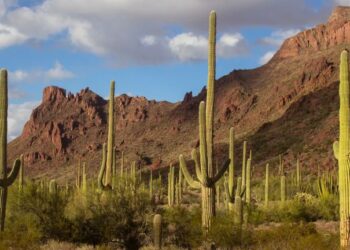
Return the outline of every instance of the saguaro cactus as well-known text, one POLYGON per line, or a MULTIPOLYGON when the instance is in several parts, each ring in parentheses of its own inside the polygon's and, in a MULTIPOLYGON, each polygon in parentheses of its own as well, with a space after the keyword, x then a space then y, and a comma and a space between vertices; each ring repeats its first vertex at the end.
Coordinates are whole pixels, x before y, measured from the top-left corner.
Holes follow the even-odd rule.
POLYGON ((103 178, 105 173, 106 167, 106 155, 107 151, 106 147, 106 143, 104 143, 102 149, 102 159, 99 173, 98 178, 98 189, 101 190, 105 189, 106 187, 103 182, 103 178))
POLYGON ((153 225, 154 243, 154 248, 158 250, 162 249, 161 248, 162 242, 162 216, 160 214, 156 214, 154 217, 153 221, 153 225))
POLYGON ((107 150, 106 171, 106 181, 105 185, 110 188, 112 187, 113 164, 113 160, 114 140, 114 102, 115 86, 115 82, 111 80, 110 89, 109 105, 108 118, 108 135, 107 142, 108 146, 107 150))
POLYGON ((246 203, 249 204, 251 203, 251 164, 252 158, 250 157, 247 162, 246 181, 246 203))
POLYGON ((300 191, 301 191, 301 176, 300 161, 299 156, 297 156, 296 171, 296 178, 297 190, 300 191))
POLYGON ((0 162, 1 166, 0 177, 0 197, 1 201, 0 206, 0 231, 4 231, 5 222, 8 187, 13 184, 19 172, 21 163, 20 159, 16 159, 9 175, 7 172, 7 119, 8 97, 8 87, 7 70, 1 68, 0 73, 0 162))
POLYGON ((87 193, 87 177, 86 168, 86 164, 87 163, 83 162, 82 167, 82 192, 85 196, 87 193))
POLYGON ((339 93, 340 99, 339 122, 339 142, 334 142, 334 154, 338 161, 339 185, 340 213, 340 244, 343 249, 350 249, 350 177, 350 166, 349 162, 350 146, 349 142, 350 130, 349 124, 350 118, 349 89, 349 80, 348 57, 348 51, 344 50, 341 54, 340 67, 340 80, 339 93))
POLYGON ((171 206, 169 207, 174 206, 175 202, 175 170, 173 166, 172 167, 172 163, 169 168, 168 179, 168 205, 171 206))
MULTIPOLYGON (((243 143, 243 148, 242 165, 242 187, 240 188, 245 189, 246 185, 246 164, 247 162, 246 157, 247 143, 245 140, 243 143)), ((245 195, 244 196, 245 198, 245 195)))
POLYGON ((19 190, 20 192, 23 191, 24 181, 24 158, 23 153, 20 157, 21 165, 20 163, 19 179, 18 186, 19 184, 19 190))
POLYGON ((240 176, 237 180, 237 185, 235 197, 234 212, 234 223, 237 225, 241 225, 243 220, 243 203, 242 198, 244 194, 244 189, 242 192, 241 185, 242 180, 240 176))
POLYGON ((226 162, 221 170, 214 176, 213 159, 213 139, 214 105, 214 95, 216 50, 216 11, 211 11, 209 19, 209 39, 208 72, 207 94, 206 103, 202 101, 199 106, 199 127, 200 149, 200 168, 199 166, 199 162, 196 151, 194 151, 194 159, 196 167, 196 172, 198 181, 195 181, 190 174, 187 168, 183 155, 179 156, 180 165, 187 182, 194 188, 201 188, 202 198, 202 225, 204 229, 209 229, 212 217, 216 215, 215 206, 215 184, 222 176, 226 170, 230 162, 230 159, 226 162))
POLYGON ((268 208, 269 202, 269 164, 266 164, 266 168, 265 181, 265 208, 268 208))

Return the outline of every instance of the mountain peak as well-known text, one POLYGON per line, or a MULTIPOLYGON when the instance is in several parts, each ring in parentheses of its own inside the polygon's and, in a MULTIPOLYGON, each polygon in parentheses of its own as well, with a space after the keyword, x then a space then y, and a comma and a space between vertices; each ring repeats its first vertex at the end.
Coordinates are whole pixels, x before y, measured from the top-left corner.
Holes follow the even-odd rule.
POLYGON ((315 27, 301 32, 296 35, 285 40, 278 52, 276 54, 274 58, 275 59, 291 58, 300 55, 308 55, 315 52, 323 51, 341 46, 348 46, 350 43, 350 7, 346 7, 338 6, 333 11, 327 23, 318 25, 315 27))
POLYGON ((331 23, 344 23, 348 21, 350 21, 350 7, 344 6, 336 6, 332 12, 331 16, 329 18, 328 22, 331 23))

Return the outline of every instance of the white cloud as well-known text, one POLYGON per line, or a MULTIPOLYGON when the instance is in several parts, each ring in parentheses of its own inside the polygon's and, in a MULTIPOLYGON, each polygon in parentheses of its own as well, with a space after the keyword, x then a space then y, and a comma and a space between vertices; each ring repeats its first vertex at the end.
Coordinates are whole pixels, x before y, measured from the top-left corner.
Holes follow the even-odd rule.
POLYGON ((261 65, 265 64, 273 57, 276 52, 277 51, 270 51, 266 52, 260 59, 259 62, 261 65))
POLYGON ((19 32, 16 28, 9 26, 1 24, 0 25, 0 48, 4 48, 25 42, 28 38, 24 35, 19 32))
POLYGON ((270 36, 269 37, 265 37, 261 39, 261 43, 272 46, 280 46, 283 42, 286 39, 295 35, 301 31, 298 29, 289 29, 287 30, 279 30, 272 32, 270 36))
POLYGON ((45 74, 44 72, 44 77, 46 74, 46 78, 49 80, 61 80, 70 78, 74 77, 74 74, 72 72, 65 69, 64 69, 63 65, 58 62, 56 62, 53 68, 49 69, 45 74))
POLYGON ((349 6, 350 4, 350 0, 334 0, 336 4, 345 6, 349 6))
POLYGON ((34 101, 30 102, 26 102, 21 104, 9 104, 8 109, 8 139, 9 141, 14 139, 21 134, 23 128, 25 123, 29 118, 32 111, 37 105, 39 105, 40 101, 34 101))
POLYGON ((149 35, 144 36, 141 40, 141 43, 146 46, 151 46, 155 45, 157 41, 156 42, 157 38, 155 36, 149 35))
MULTIPOLYGON (((169 46, 173 54, 181 60, 184 61, 206 59, 208 51, 208 40, 206 37, 199 35, 195 35, 191 33, 183 33, 169 39, 169 46)), ((245 51, 245 46, 243 42, 243 36, 238 33, 231 34, 225 33, 218 39, 217 44, 217 55, 221 57, 229 57, 234 56, 240 54, 245 51)))
MULTIPOLYGON (((199 39, 207 34, 207 24, 208 14, 211 9, 216 9, 218 16, 218 29, 220 33, 234 34, 238 28, 250 26, 274 26, 281 29, 316 23, 326 20, 329 11, 315 12, 312 8, 305 5, 305 0, 225 0, 219 1, 205 0, 201 1, 195 0, 161 0, 90 0, 88 4, 83 0, 44 0, 33 7, 22 7, 8 8, 8 5, 0 6, 0 23, 11 30, 0 41, 4 41, 6 46, 32 40, 44 41, 59 34, 65 38, 72 47, 105 57, 114 64, 153 64, 176 59, 173 52, 169 47, 166 37, 174 37, 174 30, 180 30, 184 34, 193 33, 199 39), (156 41, 158 46, 140 46, 140 37, 142 45, 153 45, 156 41), (150 33, 154 37, 147 37, 150 33)), ((226 44, 235 43, 235 39, 224 37, 222 42, 226 44)), ((194 52, 196 59, 202 50, 195 46, 199 51, 194 52)), ((229 50, 229 55, 235 56, 238 52, 229 50)), ((226 46, 225 48, 237 48, 237 46, 226 46)), ((181 53, 181 58, 188 57, 181 53)), ((193 45, 187 45, 187 50, 193 45)))
POLYGON ((9 78, 10 82, 18 83, 23 82, 31 83, 46 82, 62 80, 68 79, 74 77, 74 73, 64 68, 64 67, 61 63, 57 62, 56 62, 53 67, 47 70, 38 70, 28 71, 20 70, 10 71, 9 74, 9 78))
POLYGON ((169 40, 169 46, 173 54, 177 56, 180 60, 184 61, 191 60, 203 59, 206 58, 207 50, 207 39, 203 36, 197 36, 192 33, 183 33, 176 36, 169 40))

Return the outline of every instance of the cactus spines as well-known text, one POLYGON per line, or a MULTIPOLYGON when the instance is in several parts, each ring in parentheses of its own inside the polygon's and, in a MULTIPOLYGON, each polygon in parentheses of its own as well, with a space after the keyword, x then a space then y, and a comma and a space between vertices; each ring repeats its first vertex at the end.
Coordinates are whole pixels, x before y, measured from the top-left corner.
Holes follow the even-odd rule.
POLYGON ((340 80, 339 93, 340 99, 339 122, 339 142, 335 142, 333 147, 335 156, 338 160, 339 176, 339 188, 340 210, 340 244, 342 248, 347 249, 350 247, 350 177, 350 169, 349 160, 350 146, 349 142, 350 130, 349 123, 350 119, 349 94, 349 86, 348 51, 344 50, 341 54, 340 65, 340 80))
POLYGON ((13 184, 19 172, 21 163, 19 159, 15 160, 13 167, 9 175, 7 172, 7 120, 8 98, 8 83, 7 70, 1 68, 0 73, 0 144, 0 162, 1 166, 0 175, 0 197, 1 201, 0 206, 0 231, 4 230, 5 223, 6 209, 8 187, 13 184))
POLYGON ((269 164, 266 164, 265 182, 265 204, 264 202, 265 208, 268 208, 269 204, 269 164))
POLYGON ((153 222, 153 230, 154 244, 154 248, 158 250, 160 250, 162 245, 162 217, 160 214, 156 214, 154 217, 153 222))
POLYGON ((109 113, 108 120, 108 135, 107 142, 108 146, 107 150, 106 169, 106 186, 112 187, 113 158, 114 140, 114 100, 115 86, 115 82, 111 80, 110 89, 109 106, 108 115, 109 113))
POLYGON ((20 157, 20 162, 21 162, 20 166, 19 177, 19 183, 18 181, 19 187, 19 191, 21 192, 23 190, 24 180, 24 158, 23 153, 20 157))

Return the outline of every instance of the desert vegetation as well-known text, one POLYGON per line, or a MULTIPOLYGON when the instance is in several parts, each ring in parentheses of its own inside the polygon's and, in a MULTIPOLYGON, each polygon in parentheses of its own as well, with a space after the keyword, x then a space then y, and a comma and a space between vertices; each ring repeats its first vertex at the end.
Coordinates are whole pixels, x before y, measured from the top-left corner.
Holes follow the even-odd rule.
POLYGON ((348 158, 349 114, 348 51, 341 53, 340 88, 340 131, 339 142, 334 143, 334 152, 339 164, 339 170, 318 171, 317 175, 310 174, 297 157, 294 163, 294 169, 287 171, 284 166, 285 160, 282 155, 276 156, 276 161, 266 162, 266 168, 258 174, 254 166, 254 153, 247 142, 243 141, 242 165, 238 165, 235 159, 235 128, 227 130, 228 154, 221 167, 216 161, 214 150, 214 108, 216 32, 216 13, 212 11, 209 18, 209 36, 208 77, 206 101, 199 104, 198 126, 199 150, 194 148, 190 156, 182 154, 170 164, 165 175, 159 171, 147 170, 133 162, 127 167, 122 153, 121 160, 116 157, 115 132, 114 103, 115 81, 111 82, 110 89, 108 127, 108 138, 102 149, 100 170, 97 176, 87 176, 87 162, 76 162, 76 183, 59 183, 54 179, 31 179, 26 177, 23 155, 16 161, 10 173, 7 172, 7 131, 7 70, 1 70, 0 87, 0 151, 1 173, 0 177, 1 199, 0 249, 200 249, 331 249, 348 248, 350 244, 350 222, 349 185, 350 175, 348 158))

